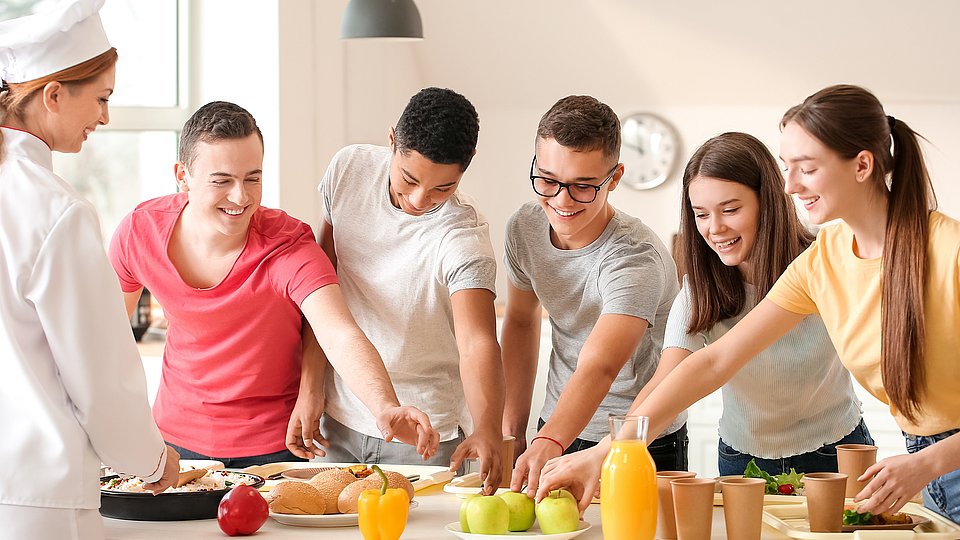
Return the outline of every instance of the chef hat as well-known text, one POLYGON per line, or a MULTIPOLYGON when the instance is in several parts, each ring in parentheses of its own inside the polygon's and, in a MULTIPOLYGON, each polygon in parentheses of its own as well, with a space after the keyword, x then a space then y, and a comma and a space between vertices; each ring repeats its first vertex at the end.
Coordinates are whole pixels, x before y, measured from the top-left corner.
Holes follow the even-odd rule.
POLYGON ((99 11, 105 0, 63 0, 50 10, 19 18, 0 22, 0 79, 8 83, 20 83, 37 79, 76 65, 95 57, 109 50, 111 46, 104 31, 99 15, 99 11))

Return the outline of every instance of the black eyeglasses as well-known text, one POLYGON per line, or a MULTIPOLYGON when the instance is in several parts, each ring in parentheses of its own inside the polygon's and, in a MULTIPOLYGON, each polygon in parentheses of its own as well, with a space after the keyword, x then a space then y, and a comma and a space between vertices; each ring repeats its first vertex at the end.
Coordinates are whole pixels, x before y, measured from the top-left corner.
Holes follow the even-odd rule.
POLYGON ((534 155, 529 175, 533 189, 538 195, 545 197, 556 197, 565 187, 572 199, 581 203, 592 203, 596 198, 600 190, 607 182, 611 180, 617 169, 620 163, 616 164, 600 184, 596 185, 581 183, 566 183, 553 179, 534 175, 536 159, 536 155, 534 155))

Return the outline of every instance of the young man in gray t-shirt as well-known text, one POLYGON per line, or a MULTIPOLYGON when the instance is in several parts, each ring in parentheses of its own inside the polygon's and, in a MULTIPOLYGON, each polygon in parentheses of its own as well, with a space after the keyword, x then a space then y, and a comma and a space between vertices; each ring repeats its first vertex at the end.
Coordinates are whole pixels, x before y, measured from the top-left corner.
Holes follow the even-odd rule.
MULTIPOLYGON (((620 129, 618 117, 608 106, 589 96, 569 96, 558 101, 540 120, 530 177, 537 201, 525 204, 511 218, 506 228, 505 263, 509 277, 506 316, 501 337, 507 388, 503 430, 516 436, 519 456, 510 487, 516 491, 526 484, 528 494, 535 494, 542 467, 549 459, 592 446, 609 433, 607 415, 623 415, 657 368, 667 317, 679 288, 675 263, 659 238, 640 220, 615 209, 607 199, 623 175, 624 166, 619 163, 620 129), (525 436, 536 370, 542 304, 548 313, 553 336, 545 400, 537 434, 527 447, 525 436)), ((685 412, 648 448, 659 470, 687 469, 685 412)))

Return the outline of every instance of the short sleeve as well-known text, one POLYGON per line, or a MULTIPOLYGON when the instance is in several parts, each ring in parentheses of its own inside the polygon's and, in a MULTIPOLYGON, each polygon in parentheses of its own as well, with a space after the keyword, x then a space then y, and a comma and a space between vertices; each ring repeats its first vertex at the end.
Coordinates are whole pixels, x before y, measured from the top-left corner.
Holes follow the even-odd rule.
POLYGON ((505 240, 504 264, 507 271, 508 278, 513 285, 521 290, 528 291, 532 291, 533 287, 530 278, 524 271, 520 262, 521 253, 520 255, 519 243, 521 236, 518 223, 518 212, 509 219, 506 227, 505 240))
POLYGON ((679 348, 694 352, 706 346, 706 337, 701 333, 688 333, 692 314, 692 301, 687 276, 684 276, 681 290, 673 302, 666 325, 663 343, 663 349, 674 348, 679 348))
POLYGON ((815 262, 819 254, 819 238, 810 247, 799 255, 787 268, 765 297, 778 306, 788 311, 799 314, 819 314, 818 309, 810 293, 810 281, 816 274, 814 267, 815 262))
POLYGON ((123 292, 127 293, 136 291, 143 287, 133 271, 128 249, 132 228, 133 212, 125 216, 118 226, 111 239, 109 247, 109 260, 119 280, 123 292))
POLYGON ((299 306, 308 295, 325 286, 338 283, 337 274, 326 254, 317 243, 309 226, 303 223, 298 235, 294 240, 292 244, 277 261, 274 271, 282 280, 285 294, 299 306))
POLYGON ((447 287, 450 294, 466 289, 486 289, 496 293, 496 262, 489 236, 489 226, 485 221, 471 227, 458 227, 448 232, 440 243, 439 272, 439 279, 447 287))
POLYGON ((666 270, 660 255, 651 244, 644 243, 634 247, 624 248, 611 253, 601 262, 598 277, 598 288, 603 304, 601 313, 629 315, 645 319, 651 327, 657 325, 656 317, 667 282, 666 270))
POLYGON ((321 210, 321 217, 329 224, 333 225, 333 218, 331 212, 331 205, 334 191, 338 182, 339 176, 339 163, 344 149, 341 149, 332 159, 325 172, 318 187, 318 191, 320 192, 322 201, 321 210))

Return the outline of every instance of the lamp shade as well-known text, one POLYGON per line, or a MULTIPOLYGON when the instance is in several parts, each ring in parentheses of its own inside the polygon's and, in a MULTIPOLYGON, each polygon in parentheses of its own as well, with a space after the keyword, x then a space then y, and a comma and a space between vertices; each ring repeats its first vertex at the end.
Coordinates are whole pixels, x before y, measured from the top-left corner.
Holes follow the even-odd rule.
POLYGON ((413 40, 423 39, 422 23, 418 9, 412 0, 350 0, 343 15, 341 27, 341 39, 374 39, 413 40))

